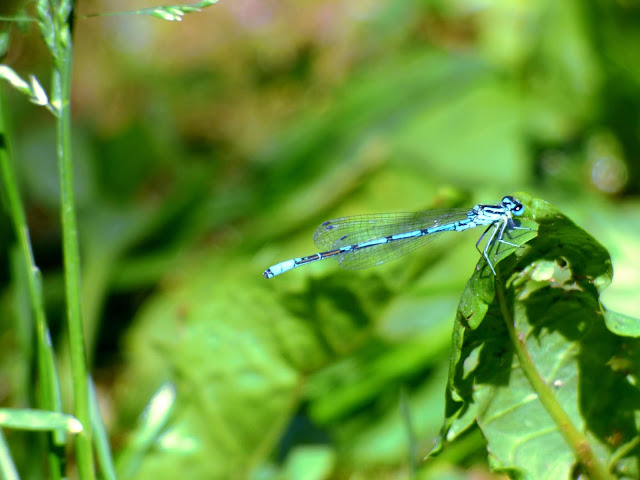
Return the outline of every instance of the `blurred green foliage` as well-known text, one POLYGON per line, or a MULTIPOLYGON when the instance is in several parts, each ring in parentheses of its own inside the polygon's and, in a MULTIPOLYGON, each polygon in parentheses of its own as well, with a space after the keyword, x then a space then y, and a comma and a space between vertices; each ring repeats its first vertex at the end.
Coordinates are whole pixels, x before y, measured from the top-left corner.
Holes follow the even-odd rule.
MULTIPOLYGON (((639 318, 640 150, 640 5, 637 1, 493 2, 415 0, 404 2, 316 2, 233 0, 220 3, 177 24, 134 15, 77 19, 75 35, 74 144, 83 264, 83 304, 87 338, 103 413, 124 478, 405 478, 465 478, 464 470, 487 469, 485 442, 474 428, 432 462, 417 461, 433 447, 443 419, 452 322, 458 300, 477 260, 476 234, 454 235, 402 260, 364 272, 344 272, 327 260, 266 281, 261 271, 278 261, 315 252, 310 235, 322 220, 349 214, 456 207, 496 202, 505 194, 521 189, 549 199, 608 248, 613 257, 614 283, 604 297, 606 305, 639 318), (157 439, 145 449, 135 449, 136 420, 154 393, 168 380, 176 386, 177 397, 157 439)), ((50 118, 10 94, 7 102, 36 259, 44 274, 44 288, 57 346, 64 353, 64 339, 57 322, 64 313, 61 270, 57 181, 50 118)), ((29 340, 16 326, 16 269, 9 266, 12 233, 4 218, 0 224, 3 253, 0 347, 4 385, 3 406, 26 406, 31 391, 29 340)), ((47 69, 37 34, 22 36, 15 33, 5 64, 39 75, 47 69)), ((79 14, 109 11, 110 3, 78 4, 79 14)), ((26 443, 14 442, 17 459, 28 457, 26 443)))

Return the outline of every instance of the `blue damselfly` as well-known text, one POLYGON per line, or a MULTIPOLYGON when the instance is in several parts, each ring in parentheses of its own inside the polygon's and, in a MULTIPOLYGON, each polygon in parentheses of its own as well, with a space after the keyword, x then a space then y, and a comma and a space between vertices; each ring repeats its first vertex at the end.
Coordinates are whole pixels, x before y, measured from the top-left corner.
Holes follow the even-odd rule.
POLYGON ((488 253, 494 244, 500 243, 515 247, 519 246, 504 239, 505 232, 516 229, 529 230, 529 228, 517 226, 512 218, 524 214, 524 206, 512 196, 505 196, 499 205, 477 205, 470 209, 435 210, 415 213, 374 214, 345 217, 324 222, 316 229, 313 238, 317 248, 327 250, 309 256, 283 261, 268 268, 264 273, 265 278, 270 278, 302 265, 333 257, 338 257, 340 267, 351 270, 362 269, 378 265, 406 254, 426 244, 443 232, 450 231, 462 231, 480 226, 488 226, 476 244, 476 248, 489 230, 493 229, 482 252, 494 275, 497 275, 488 253))

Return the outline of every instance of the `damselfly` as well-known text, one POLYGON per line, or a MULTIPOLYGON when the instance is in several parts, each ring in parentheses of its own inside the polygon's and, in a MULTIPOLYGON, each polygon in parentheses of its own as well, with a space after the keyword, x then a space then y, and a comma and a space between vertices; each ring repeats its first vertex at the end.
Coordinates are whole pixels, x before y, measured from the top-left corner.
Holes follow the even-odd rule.
POLYGON ((302 265, 333 257, 338 257, 340 267, 351 270, 362 269, 378 265, 406 254, 426 244, 445 231, 462 231, 484 225, 488 226, 476 244, 477 249, 480 243, 489 230, 493 229, 482 252, 494 275, 497 275, 489 255, 490 248, 497 243, 517 247, 519 246, 504 239, 505 232, 516 229, 531 230, 514 224, 513 216, 521 216, 524 212, 524 206, 512 196, 505 196, 499 205, 477 205, 470 209, 437 210, 414 213, 373 214, 339 218, 322 223, 315 231, 313 238, 317 248, 327 250, 309 256, 283 261, 267 269, 264 273, 265 278, 270 278, 302 265))

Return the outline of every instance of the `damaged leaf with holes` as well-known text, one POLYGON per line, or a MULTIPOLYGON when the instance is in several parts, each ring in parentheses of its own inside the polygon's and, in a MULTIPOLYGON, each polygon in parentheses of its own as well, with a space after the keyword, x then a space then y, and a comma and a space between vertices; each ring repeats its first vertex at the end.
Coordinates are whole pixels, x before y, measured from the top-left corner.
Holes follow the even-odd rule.
POLYGON ((532 218, 539 226, 538 234, 520 253, 504 259, 497 282, 472 277, 460 304, 454 331, 444 425, 440 441, 433 454, 471 429, 478 427, 485 437, 492 468, 515 478, 534 478, 540 480, 569 479, 584 475, 594 478, 638 478, 638 419, 640 415, 640 391, 638 387, 640 344, 637 339, 619 335, 608 329, 605 317, 609 316, 599 301, 600 292, 611 282, 612 270, 609 254, 597 241, 550 205, 541 200, 524 197, 523 202, 532 218))

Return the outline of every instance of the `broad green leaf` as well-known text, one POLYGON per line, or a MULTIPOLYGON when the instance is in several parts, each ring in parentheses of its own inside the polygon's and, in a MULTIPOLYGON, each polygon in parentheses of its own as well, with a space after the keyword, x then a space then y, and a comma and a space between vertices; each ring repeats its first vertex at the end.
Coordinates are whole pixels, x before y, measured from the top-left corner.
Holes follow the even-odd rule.
POLYGON ((154 478, 159 475, 189 478, 236 478, 245 476, 272 450, 289 421, 302 393, 301 386, 308 375, 337 357, 353 350, 371 334, 371 326, 380 306, 389 300, 389 292, 374 277, 355 288, 347 284, 344 276, 334 276, 288 291, 278 290, 278 284, 266 281, 259 272, 239 272, 216 263, 204 264, 200 262, 184 272, 185 277, 168 292, 152 301, 139 320, 140 326, 132 334, 131 366, 124 381, 126 395, 120 396, 120 403, 137 416, 141 398, 148 397, 156 386, 169 379, 175 386, 176 397, 170 421, 159 431, 146 456, 140 458, 136 469, 127 467, 124 478, 154 478))
POLYGON ((484 281, 481 269, 470 280, 460 305, 454 331, 443 442, 452 441, 475 422, 486 438, 493 467, 515 478, 568 479, 577 471, 601 478, 608 478, 607 469, 629 476, 638 476, 637 457, 631 456, 629 446, 638 436, 637 418, 640 411, 640 394, 637 387, 639 344, 635 340, 618 336, 607 329, 604 313, 599 302, 599 292, 610 283, 612 271, 608 252, 594 239, 546 202, 517 195, 539 227, 537 237, 528 242, 526 248, 500 263, 499 278, 484 281))

